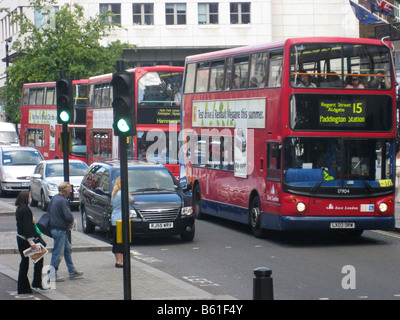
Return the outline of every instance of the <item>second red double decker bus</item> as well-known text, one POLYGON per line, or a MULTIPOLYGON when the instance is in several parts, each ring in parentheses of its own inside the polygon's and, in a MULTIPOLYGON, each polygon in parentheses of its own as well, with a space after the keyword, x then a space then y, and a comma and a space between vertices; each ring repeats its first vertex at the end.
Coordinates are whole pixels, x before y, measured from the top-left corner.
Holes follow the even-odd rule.
MULTIPOLYGON (((138 67, 127 71, 135 73, 135 93, 134 93, 137 135, 135 139, 130 139, 128 149, 128 158, 140 158, 144 157, 164 164, 178 179, 179 175, 178 152, 178 135, 180 128, 181 88, 184 68, 171 66, 155 66, 151 67, 138 67)), ((87 127, 88 157, 88 163, 107 158, 118 158, 119 154, 118 145, 118 137, 114 136, 112 127, 113 121, 113 110, 112 105, 113 89, 111 85, 112 73, 89 78, 87 121, 87 127)))
POLYGON ((371 39, 327 38, 301 38, 275 43, 231 49, 187 57, 186 62, 183 101, 183 136, 188 182, 193 185, 193 203, 197 218, 206 213, 249 224, 256 236, 261 236, 265 229, 285 230, 296 229, 313 229, 340 230, 357 236, 367 229, 390 230, 394 228, 394 204, 396 113, 395 84, 390 43, 371 39))

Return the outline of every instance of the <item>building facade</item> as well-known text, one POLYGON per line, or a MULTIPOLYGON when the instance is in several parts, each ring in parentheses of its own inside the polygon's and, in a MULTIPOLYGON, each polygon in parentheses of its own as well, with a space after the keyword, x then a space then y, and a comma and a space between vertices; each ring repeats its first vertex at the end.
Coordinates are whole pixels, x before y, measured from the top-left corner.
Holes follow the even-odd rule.
MULTIPOLYGON (((316 36, 336 36, 359 37, 359 24, 353 13, 348 0, 182 0, 138 0, 133 1, 121 0, 68 0, 82 5, 88 17, 97 13, 110 11, 114 13, 113 22, 120 24, 124 27, 117 29, 107 41, 116 39, 136 45, 138 50, 125 51, 123 59, 130 61, 131 65, 147 65, 160 64, 183 65, 186 55, 238 46, 256 44, 285 39, 291 37, 316 36)), ((0 13, 0 56, 3 63, 0 63, 0 87, 4 85, 6 74, 5 70, 7 57, 12 61, 13 53, 10 46, 19 36, 19 26, 10 24, 10 19, 4 13, 0 13), (7 54, 6 49, 7 43, 9 48, 7 54)), ((0 7, 24 12, 39 26, 44 20, 40 12, 35 12, 27 0, 0 0, 0 7)), ((59 0, 61 7, 67 0, 59 0)))

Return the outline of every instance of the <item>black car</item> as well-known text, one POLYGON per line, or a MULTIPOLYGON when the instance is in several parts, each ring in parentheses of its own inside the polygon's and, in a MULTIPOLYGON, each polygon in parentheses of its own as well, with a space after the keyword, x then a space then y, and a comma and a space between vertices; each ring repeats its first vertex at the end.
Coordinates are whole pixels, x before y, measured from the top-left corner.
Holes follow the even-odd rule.
MULTIPOLYGON (((132 228, 132 235, 179 235, 183 241, 192 241, 195 233, 195 222, 191 199, 184 192, 177 180, 164 165, 152 162, 138 160, 128 161, 128 191, 135 197, 135 203, 130 206, 130 217, 132 228)), ((112 212, 111 201, 111 194, 116 180, 120 175, 120 160, 108 160, 93 163, 89 168, 81 183, 80 190, 80 208, 82 216, 82 226, 85 233, 92 233, 96 227, 101 225, 107 212, 112 212)))

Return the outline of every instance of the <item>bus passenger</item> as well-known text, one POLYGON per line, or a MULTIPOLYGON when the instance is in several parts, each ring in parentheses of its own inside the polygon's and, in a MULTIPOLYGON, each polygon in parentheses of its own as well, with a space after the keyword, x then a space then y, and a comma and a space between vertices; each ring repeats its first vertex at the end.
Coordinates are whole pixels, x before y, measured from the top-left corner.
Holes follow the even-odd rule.
POLYGON ((311 87, 315 88, 316 86, 315 84, 311 82, 311 76, 307 74, 302 74, 301 77, 301 82, 297 85, 300 87, 311 87))
POLYGON ((237 75, 234 76, 233 84, 232 88, 234 89, 238 89, 241 88, 241 80, 239 76, 237 75))
POLYGON ((360 79, 358 75, 356 74, 351 77, 351 84, 347 84, 346 88, 352 88, 361 89, 365 88, 363 84, 360 83, 360 79))
POLYGON ((383 89, 389 89, 391 86, 388 80, 388 79, 389 78, 384 76, 385 73, 382 71, 378 71, 376 75, 376 78, 371 81, 370 80, 369 86, 370 88, 383 89))

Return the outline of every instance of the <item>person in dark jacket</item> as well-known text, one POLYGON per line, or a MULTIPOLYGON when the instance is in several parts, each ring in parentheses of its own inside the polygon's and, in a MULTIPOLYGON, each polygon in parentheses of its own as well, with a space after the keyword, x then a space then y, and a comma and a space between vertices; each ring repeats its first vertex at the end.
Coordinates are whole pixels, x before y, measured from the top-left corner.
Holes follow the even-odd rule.
POLYGON ((56 282, 60 282, 66 280, 63 278, 58 276, 57 272, 63 255, 64 256, 67 267, 69 273, 70 279, 74 279, 83 275, 83 272, 77 271, 73 264, 71 255, 72 251, 71 244, 67 236, 67 231, 73 226, 74 218, 71 212, 68 197, 71 191, 71 185, 67 182, 61 182, 58 188, 59 193, 53 197, 49 205, 48 211, 50 218, 50 229, 54 242, 52 256, 50 264, 55 269, 56 277, 56 282))
MULTIPOLYGON (((29 267, 29 257, 24 256, 23 252, 30 247, 34 249, 36 248, 35 240, 39 238, 40 236, 36 230, 32 212, 28 205, 30 202, 30 195, 28 191, 23 191, 18 194, 15 204, 17 206, 16 213, 17 237, 18 250, 21 256, 21 261, 19 266, 18 283, 18 294, 32 293, 31 287, 29 283, 29 280, 27 275, 29 267)), ((34 264, 34 270, 32 287, 43 289, 42 284, 42 278, 43 258, 34 264)))

